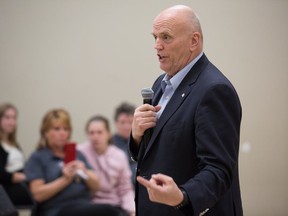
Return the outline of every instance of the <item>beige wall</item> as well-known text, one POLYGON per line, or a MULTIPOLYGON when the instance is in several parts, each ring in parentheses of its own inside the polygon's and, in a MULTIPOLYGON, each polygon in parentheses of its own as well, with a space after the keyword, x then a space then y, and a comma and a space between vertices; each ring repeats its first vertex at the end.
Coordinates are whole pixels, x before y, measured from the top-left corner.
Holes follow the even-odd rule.
POLYGON ((101 113, 112 119, 114 109, 121 101, 128 101, 138 105, 142 102, 140 92, 142 87, 151 86, 153 81, 160 73, 153 46, 153 39, 151 35, 151 24, 154 17, 159 11, 174 4, 185 4, 194 7, 201 19, 204 34, 206 55, 231 79, 237 89, 242 102, 243 110, 240 161, 241 180, 244 210, 246 216, 287 215, 288 193, 288 156, 288 114, 288 89, 287 85, 288 77, 288 24, 288 0, 247 0, 237 1, 217 0, 213 1, 205 0, 197 1, 147 0, 143 1, 129 0, 122 1, 102 0, 70 0, 64 1, 0 0, 0 102, 11 101, 20 109, 18 139, 28 157, 35 147, 41 118, 49 108, 64 107, 71 113, 74 127, 73 140, 80 142, 85 139, 83 128, 86 121, 92 114, 101 113))

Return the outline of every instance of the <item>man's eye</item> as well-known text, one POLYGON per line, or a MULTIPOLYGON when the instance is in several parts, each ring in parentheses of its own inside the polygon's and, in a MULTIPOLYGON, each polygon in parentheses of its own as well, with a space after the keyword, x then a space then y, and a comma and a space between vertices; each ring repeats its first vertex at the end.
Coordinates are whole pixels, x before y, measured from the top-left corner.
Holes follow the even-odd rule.
POLYGON ((163 40, 169 40, 171 37, 168 35, 163 35, 163 40))

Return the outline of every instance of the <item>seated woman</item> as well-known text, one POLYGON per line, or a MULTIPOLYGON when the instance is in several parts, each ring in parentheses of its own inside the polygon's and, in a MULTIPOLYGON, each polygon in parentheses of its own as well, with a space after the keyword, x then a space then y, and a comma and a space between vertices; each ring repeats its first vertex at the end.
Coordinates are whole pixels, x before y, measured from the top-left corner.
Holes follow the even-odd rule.
POLYGON ((65 216, 80 215, 86 216, 99 215, 114 215, 103 206, 91 204, 90 199, 91 200, 90 194, 99 188, 99 180, 95 173, 89 169, 89 166, 84 157, 80 152, 77 152, 76 159, 64 164, 63 160, 65 156, 64 146, 69 141, 72 129, 71 126, 69 114, 63 109, 55 109, 50 111, 44 116, 40 132, 41 137, 38 145, 38 149, 33 153, 26 164, 25 171, 32 195, 37 203, 37 216, 56 216, 61 215, 65 216), (79 171, 81 171, 83 175, 78 175, 79 171))
POLYGON ((116 209, 119 213, 119 215, 128 215, 130 216, 135 215, 134 198, 134 188, 131 179, 131 172, 127 158, 123 151, 114 145, 108 145, 111 137, 108 119, 102 116, 94 116, 87 122, 86 129, 88 140, 87 142, 78 146, 79 151, 81 151, 97 174, 98 178, 101 183, 98 190, 94 193, 93 200, 94 203, 103 203, 110 204, 112 209, 116 209))
POLYGON ((32 205, 33 201, 26 187, 25 181, 26 177, 23 171, 25 162, 24 154, 18 144, 16 139, 17 117, 17 110, 15 106, 6 102, 5 104, 0 105, 0 183, 4 188, 10 198, 12 202, 15 206, 19 206, 32 205))

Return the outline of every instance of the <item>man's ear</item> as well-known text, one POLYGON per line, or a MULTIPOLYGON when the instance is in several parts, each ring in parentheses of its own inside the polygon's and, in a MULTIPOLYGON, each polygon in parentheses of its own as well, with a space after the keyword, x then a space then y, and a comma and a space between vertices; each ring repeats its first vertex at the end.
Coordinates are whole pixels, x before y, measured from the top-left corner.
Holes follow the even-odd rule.
POLYGON ((198 47, 200 43, 201 38, 201 34, 198 32, 194 32, 191 39, 191 43, 190 50, 191 52, 195 51, 198 47))

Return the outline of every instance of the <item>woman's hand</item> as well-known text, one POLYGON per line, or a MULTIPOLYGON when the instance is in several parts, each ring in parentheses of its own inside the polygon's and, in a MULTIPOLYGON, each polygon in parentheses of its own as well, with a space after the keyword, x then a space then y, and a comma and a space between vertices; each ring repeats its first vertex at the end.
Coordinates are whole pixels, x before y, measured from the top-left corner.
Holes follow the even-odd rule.
POLYGON ((86 172, 86 168, 85 164, 81 161, 80 160, 76 160, 75 163, 76 169, 78 170, 82 170, 85 174, 86 172))
POLYGON ((69 180, 71 180, 71 182, 74 178, 76 174, 77 169, 77 165, 76 161, 72 161, 68 163, 63 166, 62 171, 62 175, 69 180))
POLYGON ((15 172, 14 174, 13 172, 12 178, 12 182, 15 183, 20 183, 26 180, 26 175, 22 172, 15 172))

